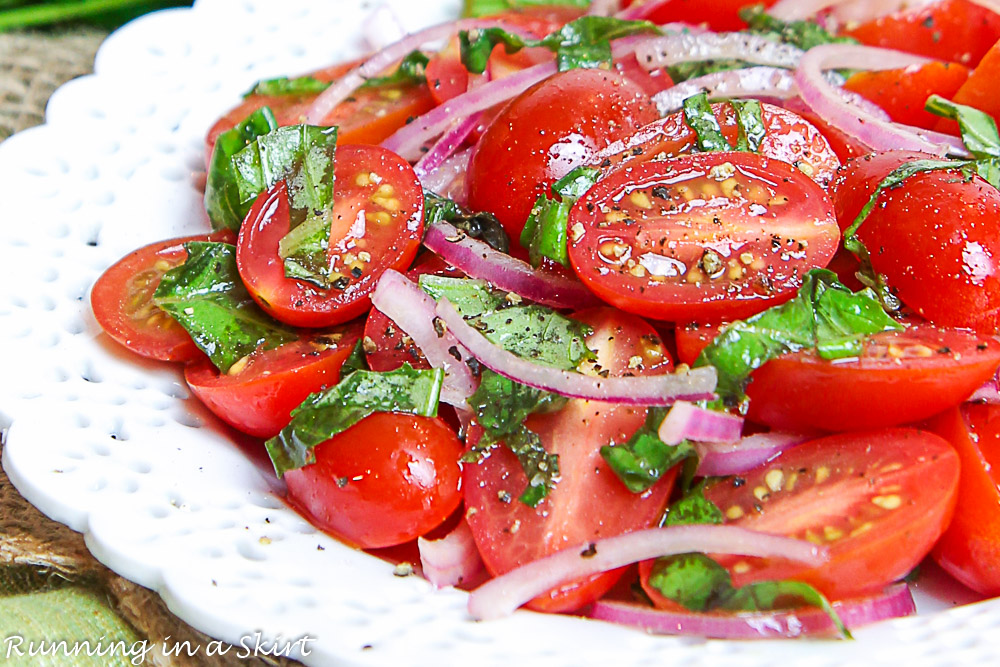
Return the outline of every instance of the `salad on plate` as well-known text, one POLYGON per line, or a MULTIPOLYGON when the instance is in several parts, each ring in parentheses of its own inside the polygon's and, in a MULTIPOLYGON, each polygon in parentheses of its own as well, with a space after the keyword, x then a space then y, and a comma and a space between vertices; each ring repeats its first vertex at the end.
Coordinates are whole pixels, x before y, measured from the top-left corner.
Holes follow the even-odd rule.
POLYGON ((399 575, 414 565, 435 585, 470 589, 468 612, 480 621, 507 615, 520 606, 629 624, 656 632, 726 638, 850 636, 850 628, 915 612, 908 585, 926 557, 982 596, 1000 594, 1000 492, 993 468, 1000 443, 1000 274, 1000 109, 990 91, 1000 70, 1000 4, 983 0, 942 0, 927 3, 745 2, 468 0, 464 17, 379 45, 366 57, 310 73, 260 81, 213 125, 206 138, 205 233, 143 246, 108 269, 91 289, 93 313, 107 335, 140 356, 180 364, 192 393, 226 424, 257 439, 287 488, 286 501, 316 526, 352 546, 397 558, 399 575))

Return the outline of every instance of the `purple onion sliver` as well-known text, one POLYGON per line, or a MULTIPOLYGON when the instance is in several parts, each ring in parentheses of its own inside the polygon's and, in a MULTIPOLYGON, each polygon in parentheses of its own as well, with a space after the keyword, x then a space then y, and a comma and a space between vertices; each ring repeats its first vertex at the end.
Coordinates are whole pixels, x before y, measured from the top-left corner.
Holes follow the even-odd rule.
POLYGON ((742 417, 700 407, 684 401, 676 402, 659 427, 658 434, 661 440, 668 445, 676 445, 685 440, 718 443, 730 443, 738 441, 741 435, 744 421, 742 417))
POLYGON ((469 148, 456 153, 447 159, 435 169, 420 177, 421 184, 425 189, 446 197, 452 183, 466 172, 471 154, 473 149, 469 148))
POLYGON ((442 166, 473 131, 483 116, 483 112, 477 112, 455 123, 453 127, 444 133, 433 146, 414 166, 414 170, 423 187, 430 189, 426 182, 427 176, 442 166))
POLYGON ((467 522, 463 517, 454 529, 441 539, 429 540, 420 536, 417 541, 423 574, 431 584, 438 588, 457 585, 464 582, 469 583, 483 570, 484 566, 467 522))
POLYGON ((752 435, 731 443, 696 443, 695 447, 699 455, 699 464, 696 474, 700 476, 721 476, 741 474, 766 463, 786 450, 815 438, 814 434, 772 432, 752 435))
POLYGON ((799 94, 793 74, 787 70, 773 67, 758 66, 749 68, 712 73, 686 81, 654 95, 652 99, 661 115, 665 116, 681 108, 685 99, 702 92, 706 92, 710 98, 717 97, 732 98, 755 97, 765 97, 777 99, 787 99, 799 94))

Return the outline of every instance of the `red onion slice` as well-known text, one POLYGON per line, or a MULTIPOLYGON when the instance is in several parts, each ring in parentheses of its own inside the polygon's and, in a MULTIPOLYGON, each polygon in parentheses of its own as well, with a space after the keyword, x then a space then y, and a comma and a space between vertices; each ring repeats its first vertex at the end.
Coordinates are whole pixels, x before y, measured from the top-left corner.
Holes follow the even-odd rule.
POLYGON ((620 0, 593 0, 585 15, 594 16, 601 16, 603 17, 612 16, 620 10, 620 0))
POLYGON ((767 66, 793 68, 797 66, 803 53, 799 48, 767 39, 758 35, 730 32, 726 33, 674 34, 643 41, 635 50, 637 61, 648 70, 674 65, 678 63, 733 59, 767 66))
MULTIPOLYGON (((627 602, 601 600, 594 604, 588 617, 636 627, 655 634, 678 635, 690 635, 720 639, 740 639, 789 638, 818 635, 825 636, 836 635, 837 629, 828 615, 818 608, 807 608, 766 612, 731 612, 707 613, 666 611, 627 602)), ((891 585, 884 593, 873 596, 833 602, 832 606, 848 629, 854 629, 880 621, 912 615, 917 611, 907 583, 891 585)))
POLYGON ((470 582, 485 568, 466 520, 462 518, 454 529, 443 538, 431 541, 420 536, 417 541, 423 574, 431 584, 439 588, 470 582))
POLYGON ((788 70, 771 67, 760 66, 712 73, 686 81, 654 95, 652 99, 663 117, 682 108, 684 100, 703 91, 711 98, 739 98, 748 97, 780 99, 788 99, 798 94, 793 74, 788 70))
POLYGON ((445 132, 429 151, 414 164, 414 171, 425 189, 431 189, 427 182, 428 175, 442 166, 445 162, 466 139, 476 127, 482 118, 483 112, 478 112, 454 123, 452 128, 445 132))
POLYGON ((712 443, 696 442, 695 447, 699 455, 699 464, 696 475, 701 476, 723 476, 741 474, 758 467, 790 448, 815 438, 813 434, 772 432, 748 436, 735 442, 723 443, 712 443))
POLYGON ((826 549, 808 542, 756 532, 734 526, 714 525, 698 525, 647 529, 596 541, 564 550, 522 566, 488 582, 474 591, 469 597, 468 612, 476 620, 489 620, 506 616, 531 599, 563 583, 605 572, 641 561, 668 555, 693 552, 726 554, 785 559, 816 565, 822 564, 828 557, 826 549))
POLYGON ((448 158, 437 167, 420 177, 421 183, 424 188, 445 197, 450 188, 451 184, 459 177, 465 174, 473 149, 469 148, 456 153, 448 158))
POLYGON ((933 62, 927 58, 889 49, 845 44, 826 44, 810 49, 802 58, 794 76, 802 101, 832 126, 858 139, 875 150, 901 149, 919 151, 942 156, 955 152, 965 152, 964 146, 958 138, 908 127, 879 119, 861 108, 850 105, 824 77, 823 72, 828 69, 860 69, 876 71, 901 68, 933 62))
POLYGON ((573 278, 541 269, 536 270, 526 263, 494 249, 484 242, 471 238, 447 223, 436 223, 427 228, 424 245, 470 277, 485 280, 500 289, 517 294, 531 301, 556 308, 576 309, 599 305, 600 301, 581 283, 573 278))
POLYGON ((842 4, 850 0, 780 0, 766 12, 772 17, 787 22, 805 20, 824 10, 837 5, 842 4))
POLYGON ((658 430, 658 435, 663 442, 669 445, 676 445, 686 439, 699 442, 730 443, 740 439, 744 421, 742 417, 703 408, 680 400, 670 410, 658 430))
POLYGON ((970 402, 979 402, 991 404, 1000 404, 1000 388, 996 379, 992 379, 987 382, 981 387, 974 392, 972 396, 967 400, 970 402))
POLYGON ((450 334, 486 367, 503 376, 526 385, 568 397, 624 404, 652 406, 669 405, 678 400, 701 400, 712 397, 717 378, 716 370, 711 367, 701 368, 682 373, 632 377, 598 377, 543 366, 523 359, 495 345, 467 323, 447 300, 443 299, 437 304, 436 314, 447 326, 450 334))
POLYGON ((414 283, 397 271, 389 269, 381 276, 371 297, 373 306, 384 314, 411 338, 433 367, 445 369, 445 378, 441 394, 441 400, 462 409, 469 409, 466 400, 476 389, 477 383, 465 361, 470 355, 453 336, 446 332, 442 337, 438 335, 433 325, 435 301, 414 283), (461 362, 451 353, 453 349, 462 357, 461 362))

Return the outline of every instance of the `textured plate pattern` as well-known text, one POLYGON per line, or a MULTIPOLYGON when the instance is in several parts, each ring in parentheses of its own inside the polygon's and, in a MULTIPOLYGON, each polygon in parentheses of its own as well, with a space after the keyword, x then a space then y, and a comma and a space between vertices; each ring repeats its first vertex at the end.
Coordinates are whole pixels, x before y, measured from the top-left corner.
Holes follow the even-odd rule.
MULTIPOLYGON (((178 615, 208 634, 234 642, 258 629, 271 639, 316 638, 306 663, 417 664, 440 662, 583 664, 670 664, 773 665, 784 659, 800 664, 885 663, 987 663, 994 658, 1000 623, 1000 603, 988 602, 885 624, 858 633, 858 642, 734 643, 658 638, 596 622, 523 612, 500 622, 476 625, 465 618, 465 595, 453 590, 435 591, 421 579, 393 577, 388 564, 345 547, 315 530, 284 505, 265 464, 194 402, 173 367, 137 361, 101 335, 87 307, 90 286, 105 267, 140 244, 204 230, 207 224, 190 175, 203 164, 203 137, 210 122, 258 78, 308 69, 357 53, 362 47, 359 27, 372 6, 351 1, 202 0, 193 10, 173 10, 143 18, 110 37, 97 56, 96 75, 69 83, 51 99, 45 125, 0 144, 0 273, 0 420, 9 428, 3 464, 19 490, 48 515, 82 532, 95 555, 120 574, 159 591, 178 615)), ((397 14, 412 28, 456 14, 458 1, 432 2, 394 1, 397 14)), ((942 605, 927 597, 924 609, 942 605)))

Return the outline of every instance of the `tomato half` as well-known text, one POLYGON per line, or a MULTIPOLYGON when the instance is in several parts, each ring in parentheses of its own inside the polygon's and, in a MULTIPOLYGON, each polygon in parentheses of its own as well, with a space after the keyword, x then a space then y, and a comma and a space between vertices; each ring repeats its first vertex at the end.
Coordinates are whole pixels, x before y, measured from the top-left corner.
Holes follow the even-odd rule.
POLYGON ((955 517, 934 549, 933 556, 942 567, 962 583, 975 591, 992 596, 1000 594, 1000 406, 968 404, 961 408, 944 413, 930 422, 926 426, 949 441, 955 448, 961 461, 961 473, 955 517))
MULTIPOLYGON (((987 53, 976 67, 967 80, 951 98, 956 103, 971 106, 990 114, 999 125, 1000 123, 1000 100, 996 94, 1000 81, 1000 40, 987 53)), ((949 119, 939 118, 934 128, 940 131, 949 132, 958 135, 959 131, 958 123, 949 119)))
POLYGON ((274 437, 290 420, 290 413, 312 393, 334 385, 339 381, 341 367, 351 352, 360 334, 360 326, 340 331, 306 336, 302 339, 270 350, 258 351, 239 361, 225 374, 221 374, 206 357, 185 366, 185 379, 193 392, 213 413, 238 430, 260 438, 274 437))
POLYGON ((678 361, 685 364, 692 365, 698 357, 703 349, 709 345, 719 334, 724 324, 705 324, 693 322, 685 324, 678 324, 675 329, 675 337, 678 361))
MULTIPOLYGON (((958 170, 928 172, 915 175, 900 185, 882 193, 871 214, 856 233, 869 250, 874 270, 887 276, 889 285, 904 303, 922 317, 942 326, 972 328, 984 333, 995 333, 1000 323, 1000 192, 978 176, 968 180, 958 170)), ((914 152, 891 151, 849 161, 838 177, 834 195, 837 217, 842 228, 849 226, 885 176, 902 164, 932 156, 914 152)))
POLYGON ((955 63, 932 62, 919 67, 903 69, 854 73, 844 85, 845 89, 855 92, 878 105, 895 121, 909 125, 930 129, 936 126, 940 117, 924 110, 927 99, 934 93, 950 100, 970 76, 970 69, 955 63))
MULTIPOLYGON (((701 0, 671 0, 662 3, 646 17, 656 23, 683 22, 697 25, 706 24, 712 31, 734 31, 746 29, 746 23, 739 18, 739 10, 745 7, 760 4, 770 8, 777 0, 750 1, 746 0, 715 0, 708 2, 701 0)), ((640 0, 631 4, 654 4, 655 0, 640 0)))
MULTIPOLYGON (((625 442, 644 422, 646 409, 591 401, 571 400, 559 413, 531 416, 525 424, 539 434, 546 449, 559 455, 560 480, 535 509, 516 500, 528 482, 516 458, 506 447, 498 447, 478 463, 464 465, 463 484, 469 526, 488 570, 495 576, 570 546, 655 525, 665 508, 675 475, 673 471, 640 496, 629 492, 599 454, 600 446, 625 442)), ((653 328, 640 319, 604 308, 582 312, 576 317, 595 328, 587 343, 597 354, 597 365, 613 374, 665 372, 673 366, 653 328)), ((624 571, 615 571, 564 585, 536 599, 528 605, 538 610, 569 611, 593 601, 613 586, 624 571)))
MULTIPOLYGON (((792 164, 825 188, 831 184, 840 165, 840 161, 827 140, 816 127, 796 113, 774 105, 763 103, 761 108, 766 134, 758 151, 765 156, 792 164)), ((606 158, 600 165, 605 168, 613 168, 621 164, 635 164, 652 160, 661 160, 696 151, 697 134, 686 122, 682 111, 640 128, 634 135, 613 144, 600 155, 606 158)), ((734 145, 738 139, 739 129, 736 112, 730 103, 717 103, 712 105, 712 109, 727 140, 734 145)))
POLYGON ((184 328, 168 314, 152 303, 152 297, 165 272, 187 261, 187 253, 183 246, 188 242, 235 242, 233 232, 225 230, 205 235, 198 235, 153 243, 130 253, 110 267, 98 278, 91 291, 91 306, 98 324, 114 340, 136 354, 158 360, 183 362, 197 358, 201 353, 184 328))
POLYGON ((315 448, 315 463, 285 473, 289 501, 321 528, 350 543, 366 549, 382 548, 407 542, 427 533, 447 519, 461 502, 459 459, 463 448, 454 432, 439 419, 389 413, 376 413, 315 448))
POLYGON ((906 575, 930 550, 947 525, 954 510, 959 478, 959 458, 947 441, 934 434, 912 429, 888 429, 830 436, 792 448, 771 461, 739 477, 724 479, 707 487, 706 496, 721 508, 729 523, 758 531, 809 540, 829 548, 830 560, 819 567, 811 567, 778 559, 743 559, 726 562, 738 587, 753 581, 795 579, 810 583, 829 597, 836 599, 880 591, 885 585, 906 575))
POLYGON ((656 110, 649 98, 638 86, 616 73, 592 69, 573 69, 556 75, 530 88, 512 101, 488 127, 478 143, 470 160, 467 175, 468 206, 473 210, 491 212, 498 218, 513 240, 519 238, 529 212, 539 195, 549 193, 551 185, 574 168, 587 163, 594 153, 657 118, 656 110))
POLYGON ((620 169, 599 182, 572 207, 569 222, 569 259, 578 276, 597 296, 623 310, 653 318, 675 321, 741 319, 794 296, 807 269, 825 266, 837 248, 839 235, 829 199, 818 184, 791 165, 750 152, 722 152, 687 155, 663 162, 648 162, 620 169))
POLYGON ((885 427, 922 420, 959 404, 995 374, 1000 361, 1000 344, 991 337, 979 336, 966 331, 940 329, 929 324, 916 324, 905 331, 876 334, 867 340, 861 358, 832 361, 821 360, 811 351, 785 355, 769 362, 753 373, 747 391, 750 401, 748 418, 777 429, 842 431, 885 427))
POLYGON ((367 311, 370 306, 369 296, 383 272, 389 268, 405 271, 416 255, 423 232, 423 192, 411 166, 396 154, 376 146, 353 145, 338 147, 336 157, 333 221, 328 252, 333 263, 331 268, 341 276, 330 289, 324 290, 305 282, 285 277, 283 262, 278 253, 278 243, 289 230, 290 212, 286 186, 283 181, 259 196, 241 228, 237 248, 237 263, 240 274, 251 295, 264 310, 280 321, 300 327, 323 327, 345 322, 367 311))

